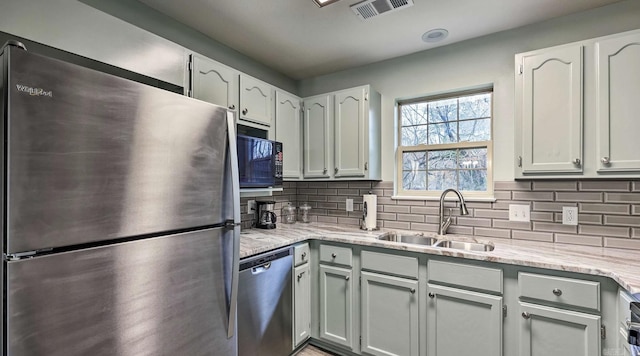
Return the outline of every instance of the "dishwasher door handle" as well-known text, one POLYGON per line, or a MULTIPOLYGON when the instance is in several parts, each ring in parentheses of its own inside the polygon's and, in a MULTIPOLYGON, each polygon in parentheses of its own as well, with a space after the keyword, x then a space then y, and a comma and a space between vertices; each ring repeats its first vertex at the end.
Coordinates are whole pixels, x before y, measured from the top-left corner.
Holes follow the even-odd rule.
POLYGON ((254 267, 252 269, 252 274, 256 275, 261 273, 265 272, 270 269, 271 265, 271 261, 260 266, 254 267))

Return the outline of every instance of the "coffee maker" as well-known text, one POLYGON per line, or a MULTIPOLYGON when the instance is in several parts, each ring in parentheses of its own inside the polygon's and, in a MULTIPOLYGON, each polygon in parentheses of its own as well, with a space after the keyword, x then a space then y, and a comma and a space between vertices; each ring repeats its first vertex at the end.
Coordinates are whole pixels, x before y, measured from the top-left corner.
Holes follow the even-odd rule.
POLYGON ((274 229, 276 226, 276 216, 274 210, 275 201, 256 201, 257 207, 256 221, 255 225, 257 228, 268 229, 274 229))

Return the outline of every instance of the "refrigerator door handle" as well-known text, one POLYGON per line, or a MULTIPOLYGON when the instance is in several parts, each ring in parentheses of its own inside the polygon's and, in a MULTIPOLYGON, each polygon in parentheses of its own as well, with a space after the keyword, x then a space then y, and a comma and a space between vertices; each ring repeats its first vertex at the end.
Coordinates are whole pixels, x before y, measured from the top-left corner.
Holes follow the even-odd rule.
POLYGON ((233 201, 233 218, 234 224, 233 249, 231 289, 228 313, 228 326, 227 337, 230 338, 234 336, 236 328, 236 320, 238 294, 239 272, 240 228, 241 219, 240 210, 240 200, 239 175, 237 153, 236 134, 234 114, 232 111, 227 111, 228 151, 230 157, 230 165, 233 201))

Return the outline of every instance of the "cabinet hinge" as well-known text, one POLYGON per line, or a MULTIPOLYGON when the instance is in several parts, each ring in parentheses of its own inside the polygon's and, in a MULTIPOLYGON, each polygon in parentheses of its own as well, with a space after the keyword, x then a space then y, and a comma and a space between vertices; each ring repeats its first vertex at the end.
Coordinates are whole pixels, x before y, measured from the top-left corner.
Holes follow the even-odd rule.
POLYGON ((523 66, 521 63, 519 66, 519 74, 522 75, 523 73, 523 66))
POLYGON ((603 325, 602 324, 600 329, 601 339, 606 339, 606 327, 603 325))
POLYGON ((522 156, 518 156, 518 167, 522 167, 522 156))
POLYGON ((508 309, 506 305, 503 305, 502 310, 503 308, 503 318, 506 318, 507 316, 507 309, 508 309))
POLYGON ((362 283, 362 279, 360 276, 359 278, 359 283, 360 287, 362 283))

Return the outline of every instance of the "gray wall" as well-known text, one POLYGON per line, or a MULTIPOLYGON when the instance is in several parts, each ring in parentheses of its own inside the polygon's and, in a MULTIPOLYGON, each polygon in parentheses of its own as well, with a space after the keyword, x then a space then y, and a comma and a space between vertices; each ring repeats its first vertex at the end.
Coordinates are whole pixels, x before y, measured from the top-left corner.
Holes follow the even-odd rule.
POLYGON ((397 99, 416 97, 489 84, 494 84, 494 181, 513 181, 514 143, 513 127, 514 107, 514 55, 518 53, 640 28, 640 1, 628 0, 613 5, 479 38, 353 69, 299 81, 299 95, 307 96, 369 83, 382 94, 382 178, 386 181, 393 181, 395 153, 394 105, 397 99))

